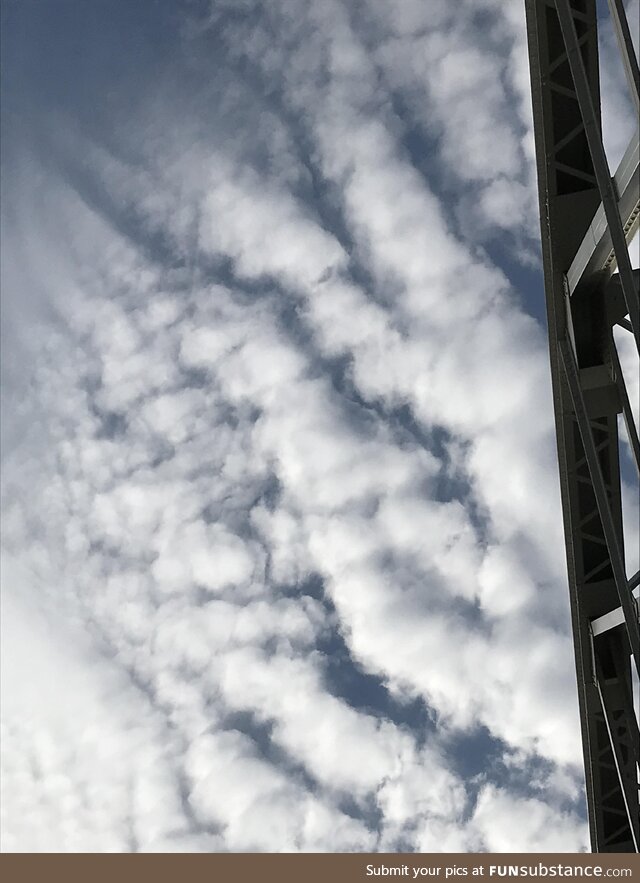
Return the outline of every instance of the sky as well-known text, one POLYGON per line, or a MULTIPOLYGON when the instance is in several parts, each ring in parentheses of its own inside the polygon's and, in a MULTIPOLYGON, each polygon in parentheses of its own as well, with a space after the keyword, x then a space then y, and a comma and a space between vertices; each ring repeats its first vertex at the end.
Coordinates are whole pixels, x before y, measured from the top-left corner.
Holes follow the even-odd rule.
MULTIPOLYGON (((139 0, 4 0, 2 68, 2 388, 2 848, 6 851, 135 852, 582 851, 588 844, 544 314, 524 10, 519 0, 139 0)), ((601 41, 605 137, 613 168, 623 154, 633 125, 610 29, 603 25, 601 41)), ((632 524, 627 549, 631 571, 638 527, 632 524)))

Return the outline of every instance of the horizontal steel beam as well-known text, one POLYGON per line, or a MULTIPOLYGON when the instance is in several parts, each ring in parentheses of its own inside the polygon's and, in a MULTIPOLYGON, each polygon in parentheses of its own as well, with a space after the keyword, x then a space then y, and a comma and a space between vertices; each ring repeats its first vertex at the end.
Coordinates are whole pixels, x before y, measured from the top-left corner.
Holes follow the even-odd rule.
MULTIPOLYGON (((597 210, 567 273, 567 282, 570 296, 574 293, 583 282, 591 277, 604 271, 612 273, 616 265, 612 239, 603 204, 601 203, 597 210)), ((615 191, 619 194, 618 207, 626 239, 630 241, 640 221, 640 200, 638 196, 638 177, 640 166, 640 147, 638 130, 635 132, 614 176, 615 191)))
MULTIPOLYGON (((621 606, 595 619, 591 623, 591 630, 594 637, 602 634, 625 623, 624 611, 621 606)), ((636 587, 632 593, 637 602, 640 598, 640 588, 636 587)))

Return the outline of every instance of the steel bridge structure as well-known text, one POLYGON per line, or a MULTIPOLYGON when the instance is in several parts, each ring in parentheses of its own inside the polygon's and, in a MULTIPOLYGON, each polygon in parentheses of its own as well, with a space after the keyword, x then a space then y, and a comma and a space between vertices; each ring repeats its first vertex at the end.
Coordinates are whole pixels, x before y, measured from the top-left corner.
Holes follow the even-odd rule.
MULTIPOLYGON (((631 458, 640 474, 640 443, 613 333, 617 325, 640 345, 638 271, 632 268, 628 247, 640 220, 638 128, 615 172, 609 166, 602 141, 597 0, 525 0, 533 105, 547 318, 570 601, 582 734, 589 827, 593 852, 638 852, 640 847, 639 773, 640 743, 633 669, 640 672, 639 573, 628 575, 625 565, 620 463, 631 458), (624 422, 627 438, 618 435, 624 422)), ((640 75, 623 0, 608 0, 608 10, 637 118, 640 113, 640 75)))

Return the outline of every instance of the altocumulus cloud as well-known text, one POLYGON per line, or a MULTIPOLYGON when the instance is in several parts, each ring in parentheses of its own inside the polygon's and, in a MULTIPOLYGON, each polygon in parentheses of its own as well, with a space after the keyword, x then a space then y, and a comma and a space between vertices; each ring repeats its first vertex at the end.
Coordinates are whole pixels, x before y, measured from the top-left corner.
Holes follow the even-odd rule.
POLYGON ((464 851, 586 848, 577 719, 545 341, 540 325, 522 306, 537 280, 535 190, 521 3, 422 3, 283 0, 170 4, 70 3, 43 3, 38 21, 22 4, 7 3, 6 26, 18 48, 5 52, 4 260, 3 583, 3 847, 11 850, 464 851))

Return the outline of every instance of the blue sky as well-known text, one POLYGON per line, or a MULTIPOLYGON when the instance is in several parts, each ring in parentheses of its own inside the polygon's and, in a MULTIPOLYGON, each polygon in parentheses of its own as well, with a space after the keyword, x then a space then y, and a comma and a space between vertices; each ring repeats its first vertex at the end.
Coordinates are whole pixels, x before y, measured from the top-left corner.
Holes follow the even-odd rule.
MULTIPOLYGON (((524 20, 521 2, 440 0, 117 2, 113 0, 5 0, 3 7, 3 768, 3 849, 27 851, 577 851, 587 847, 581 762, 546 347, 524 20)), ((624 84, 603 30, 603 88, 617 112, 604 120, 613 165, 630 137, 624 84)))

